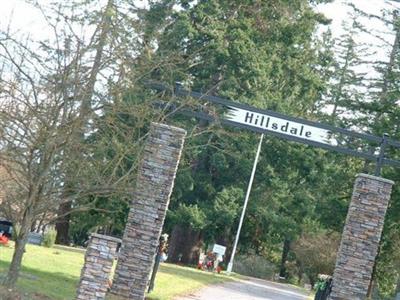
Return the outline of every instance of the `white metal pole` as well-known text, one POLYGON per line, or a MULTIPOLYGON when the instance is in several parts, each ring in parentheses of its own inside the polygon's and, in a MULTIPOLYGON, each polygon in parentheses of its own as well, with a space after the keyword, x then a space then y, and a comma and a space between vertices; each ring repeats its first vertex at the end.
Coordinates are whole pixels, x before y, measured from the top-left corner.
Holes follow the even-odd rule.
POLYGON ((234 258, 242 226, 250 194, 254 177, 259 157, 264 136, 264 134, 261 134, 260 140, 258 146, 258 147, 253 165, 253 167, 248 186, 244 202, 243 210, 242 211, 240 221, 238 227, 236 236, 233 249, 231 256, 230 261, 227 268, 227 272, 228 274, 232 272, 234 258))

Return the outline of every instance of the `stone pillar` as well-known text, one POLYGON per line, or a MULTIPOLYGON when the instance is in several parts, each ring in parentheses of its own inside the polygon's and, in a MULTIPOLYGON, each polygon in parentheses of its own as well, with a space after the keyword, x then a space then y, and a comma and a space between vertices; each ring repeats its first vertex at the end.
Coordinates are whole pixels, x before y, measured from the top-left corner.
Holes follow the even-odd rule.
POLYGON ((98 234, 92 234, 86 251, 84 265, 81 272, 80 280, 77 292, 76 300, 98 300, 105 299, 106 293, 109 286, 109 279, 116 254, 117 245, 122 241, 120 239, 98 234))
POLYGON ((144 153, 138 173, 135 192, 131 203, 131 207, 128 217, 111 292, 125 299, 140 300, 144 299, 145 293, 151 273, 158 244, 173 187, 175 177, 183 146, 186 130, 166 125, 153 123, 144 148, 144 153))
POLYGON ((349 209, 336 262, 333 278, 333 287, 329 300, 365 300, 367 294, 383 228, 386 211, 389 203, 391 191, 394 182, 386 179, 364 174, 359 174, 356 179, 349 209))

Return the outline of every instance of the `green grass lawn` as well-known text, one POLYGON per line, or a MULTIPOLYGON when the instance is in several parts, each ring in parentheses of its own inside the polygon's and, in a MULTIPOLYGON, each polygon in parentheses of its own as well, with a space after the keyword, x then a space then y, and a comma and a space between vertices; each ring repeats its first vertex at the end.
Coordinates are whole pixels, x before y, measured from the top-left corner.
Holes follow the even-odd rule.
MULTIPOLYGON (((21 276, 18 282, 18 287, 19 291, 31 295, 38 294, 42 294, 52 299, 74 299, 77 284, 79 280, 80 273, 83 263, 84 253, 67 247, 59 248, 50 248, 28 245, 23 260, 23 266, 21 276)), ((148 295, 147 299, 154 300, 165 300, 172 299, 178 295, 185 294, 209 284, 220 283, 227 280, 232 280, 232 278, 224 275, 219 275, 184 267, 168 264, 162 264, 159 270, 157 277, 154 291, 148 295)), ((13 251, 13 247, 0 247, 0 275, 4 276, 12 256, 13 251)), ((33 297, 26 296, 26 299, 33 299, 33 297)))

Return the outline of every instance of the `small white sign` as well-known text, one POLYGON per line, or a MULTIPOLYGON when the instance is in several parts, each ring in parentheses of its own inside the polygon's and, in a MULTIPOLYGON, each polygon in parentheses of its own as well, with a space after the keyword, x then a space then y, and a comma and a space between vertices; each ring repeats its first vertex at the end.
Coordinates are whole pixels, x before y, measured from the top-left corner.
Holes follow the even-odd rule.
POLYGON ((322 129, 317 127, 304 124, 285 119, 272 116, 264 113, 260 113, 234 107, 230 107, 226 117, 227 120, 242 124, 264 129, 286 135, 308 140, 326 144, 332 144, 332 141, 330 141, 331 133, 329 130, 322 129))
POLYGON ((218 244, 214 244, 213 248, 213 252, 218 254, 222 256, 225 255, 226 249, 226 247, 218 244))

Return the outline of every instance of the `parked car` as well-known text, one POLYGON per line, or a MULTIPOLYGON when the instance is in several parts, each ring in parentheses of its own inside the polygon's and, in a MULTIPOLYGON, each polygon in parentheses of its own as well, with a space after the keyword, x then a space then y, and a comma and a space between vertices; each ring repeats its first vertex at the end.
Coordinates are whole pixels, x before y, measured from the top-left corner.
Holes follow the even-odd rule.
POLYGON ((12 222, 4 220, 3 220, 1 221, 0 222, 0 244, 6 245, 11 237, 12 236, 13 226, 12 222))

